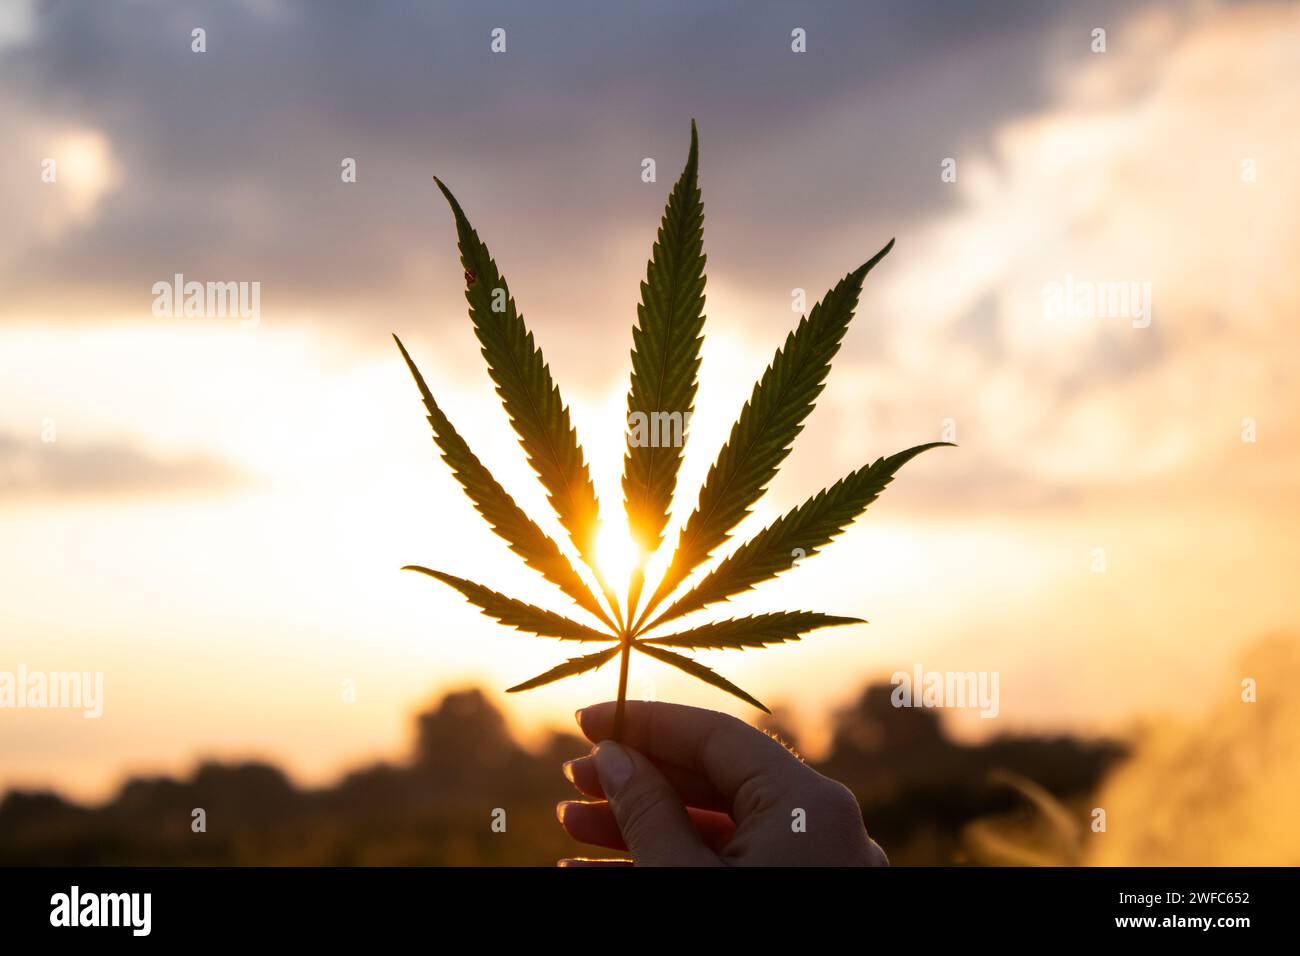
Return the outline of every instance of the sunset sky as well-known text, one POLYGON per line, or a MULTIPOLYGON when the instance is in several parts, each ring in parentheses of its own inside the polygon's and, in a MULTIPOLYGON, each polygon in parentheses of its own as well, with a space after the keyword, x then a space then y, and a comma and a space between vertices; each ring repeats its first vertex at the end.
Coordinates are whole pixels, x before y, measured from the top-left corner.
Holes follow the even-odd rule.
MULTIPOLYGON (((105 714, 0 709, 0 786, 52 786, 87 799, 105 796, 129 772, 184 772, 198 757, 271 757, 308 782, 407 747, 410 715, 448 688, 483 686, 529 741, 615 691, 616 667, 506 699, 501 690, 574 654, 573 646, 507 631, 404 563, 438 567, 560 611, 568 608, 489 531, 436 455, 416 392, 389 337, 401 334, 445 410, 516 500, 557 528, 499 406, 468 322, 451 218, 430 177, 446 180, 498 260, 570 406, 609 521, 618 524, 631 328, 654 230, 698 122, 708 276, 702 379, 676 505, 681 520, 755 380, 795 322, 792 289, 812 301, 895 236, 897 247, 872 273, 817 410, 739 541, 862 463, 955 430, 957 445, 917 458, 855 527, 816 558, 713 615, 806 607, 870 619, 771 650, 700 657, 767 703, 784 705, 814 752, 832 711, 897 669, 998 671, 1002 698, 998 719, 952 715, 966 735, 1016 730, 1122 732, 1138 714, 1202 713, 1240 690, 1239 653, 1266 634, 1300 632, 1300 422, 1300 178, 1300 6, 1281 3, 654 3, 140 3, 3 3, 0 21, 0 669, 103 671, 105 714), (186 279, 261 283, 261 319, 154 316, 153 285, 186 279), (1136 283, 1151 290, 1151 319, 1048 313, 1049 289, 1064 283, 1136 283), (356 159, 356 183, 340 180, 343 159, 356 159), (506 52, 489 49, 493 28, 506 30, 506 52), (207 52, 191 51, 194 28, 206 29, 207 52), (643 159, 656 159, 657 182, 642 182, 643 159), (791 51, 793 29, 806 30, 807 52, 791 51)), ((752 715, 738 702, 642 657, 634 660, 630 691, 752 715)))

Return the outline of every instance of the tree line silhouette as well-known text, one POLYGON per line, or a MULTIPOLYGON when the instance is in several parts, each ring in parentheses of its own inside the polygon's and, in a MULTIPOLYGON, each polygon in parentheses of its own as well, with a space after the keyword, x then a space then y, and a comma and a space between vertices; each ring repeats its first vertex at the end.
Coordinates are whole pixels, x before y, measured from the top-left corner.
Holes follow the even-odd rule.
MULTIPOLYGON (((329 788, 300 788, 278 767, 262 762, 200 764, 189 778, 135 777, 108 802, 96 807, 77 805, 50 791, 10 790, 0 803, 0 865, 548 865, 576 848, 555 822, 554 803, 574 795, 560 773, 561 762, 588 752, 588 744, 572 734, 554 733, 538 751, 524 748, 511 735, 501 712, 477 688, 448 693, 437 705, 417 716, 415 749, 405 762, 382 762, 351 771, 329 788), (193 810, 204 809, 206 831, 193 832, 193 810)), ((868 686, 853 705, 835 715, 832 743, 826 758, 811 765, 851 787, 861 803, 869 829, 897 865, 973 863, 962 835, 974 821, 1032 815, 1022 796, 998 781, 998 772, 1011 772, 1037 783, 1084 818, 1088 798, 1125 751, 1116 741, 1004 735, 974 745, 951 740, 935 710, 893 708, 888 683, 868 686)), ((798 741, 781 726, 780 713, 765 726, 793 745, 798 741)))

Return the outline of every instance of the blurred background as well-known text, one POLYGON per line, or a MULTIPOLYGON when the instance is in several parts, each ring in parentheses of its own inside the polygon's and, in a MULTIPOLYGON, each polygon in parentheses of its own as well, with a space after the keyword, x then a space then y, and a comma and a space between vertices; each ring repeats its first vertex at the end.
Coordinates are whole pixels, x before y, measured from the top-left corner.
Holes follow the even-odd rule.
MULTIPOLYGON (((724 612, 814 607, 870 620, 760 653, 699 657, 777 709, 774 731, 859 794, 869 826, 898 863, 1300 863, 1300 740, 1297 736, 1300 403, 1298 301, 1300 6, 1265 2, 552 3, 4 2, 0 23, 0 670, 103 672, 103 712, 0 707, 0 861, 542 863, 574 851, 553 820, 576 707, 614 696, 612 668, 507 699, 500 690, 556 663, 568 648, 499 628, 445 588, 397 568, 430 564, 565 611, 486 528, 434 452, 416 393, 388 334, 402 335, 444 408, 505 486, 535 516, 550 518, 476 353, 449 214, 430 177, 445 179, 496 256, 571 408, 610 526, 618 530, 631 324, 658 217, 699 122, 708 279, 702 380, 675 509, 682 519, 752 384, 796 320, 796 289, 811 302, 893 236, 898 246, 872 274, 823 396, 780 476, 735 543, 864 462, 942 436, 961 446, 920 457, 834 546, 724 612), (914 669, 997 673, 998 715, 890 707, 890 674, 914 669), (185 280, 259 283, 257 318, 154 315, 155 283, 185 280), (1121 286, 1149 294, 1150 311, 1057 307, 1059 290, 1121 286), (191 807, 208 809, 208 832, 191 832, 191 807), (490 830, 492 809, 508 809, 507 833, 490 830)), ((746 713, 739 703, 642 657, 632 671, 630 693, 746 713)))

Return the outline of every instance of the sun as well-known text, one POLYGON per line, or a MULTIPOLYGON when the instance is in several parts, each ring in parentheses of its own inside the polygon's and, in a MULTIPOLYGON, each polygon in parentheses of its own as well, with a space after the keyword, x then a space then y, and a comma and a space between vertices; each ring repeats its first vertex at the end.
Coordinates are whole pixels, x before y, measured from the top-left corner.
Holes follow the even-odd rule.
POLYGON ((596 552, 597 562, 603 575, 622 603, 626 603, 629 582, 641 559, 641 552, 629 533, 625 517, 619 515, 619 519, 608 519, 603 522, 596 540, 596 552))

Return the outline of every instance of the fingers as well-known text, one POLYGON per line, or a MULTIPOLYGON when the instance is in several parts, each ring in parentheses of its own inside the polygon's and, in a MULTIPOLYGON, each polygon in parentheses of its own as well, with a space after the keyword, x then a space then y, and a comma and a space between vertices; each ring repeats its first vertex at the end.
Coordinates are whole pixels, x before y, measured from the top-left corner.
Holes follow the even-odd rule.
MULTIPOLYGON (((661 772, 685 805, 689 808, 698 808, 726 813, 731 810, 731 802, 725 797, 701 774, 666 763, 652 759, 651 763, 661 772)), ((564 763, 563 770, 565 776, 582 794, 603 799, 605 795, 601 788, 594 759, 589 755, 564 763)))
POLYGON ((601 786, 625 844, 639 866, 693 866, 720 865, 720 859, 702 841, 686 809, 667 780, 651 762, 633 749, 611 742, 605 742, 596 747, 594 758, 601 786))
MULTIPOLYGON (((587 844, 618 850, 628 850, 627 845, 622 836, 612 808, 606 801, 593 802, 563 801, 557 807, 557 815, 563 827, 574 839, 587 844)), ((727 815, 717 812, 688 808, 687 813, 701 840, 715 852, 720 852, 735 834, 735 824, 727 815)))
MULTIPOLYGON (((623 739, 628 747, 651 758, 696 774, 707 780, 723 799, 738 822, 742 821, 745 808, 736 806, 735 797, 744 785, 774 780, 790 780, 814 773, 777 741, 733 717, 709 710, 659 702, 627 701, 623 739)), ((609 739, 613 730, 615 703, 607 702, 580 710, 577 715, 579 725, 587 737, 594 742, 609 739)))

